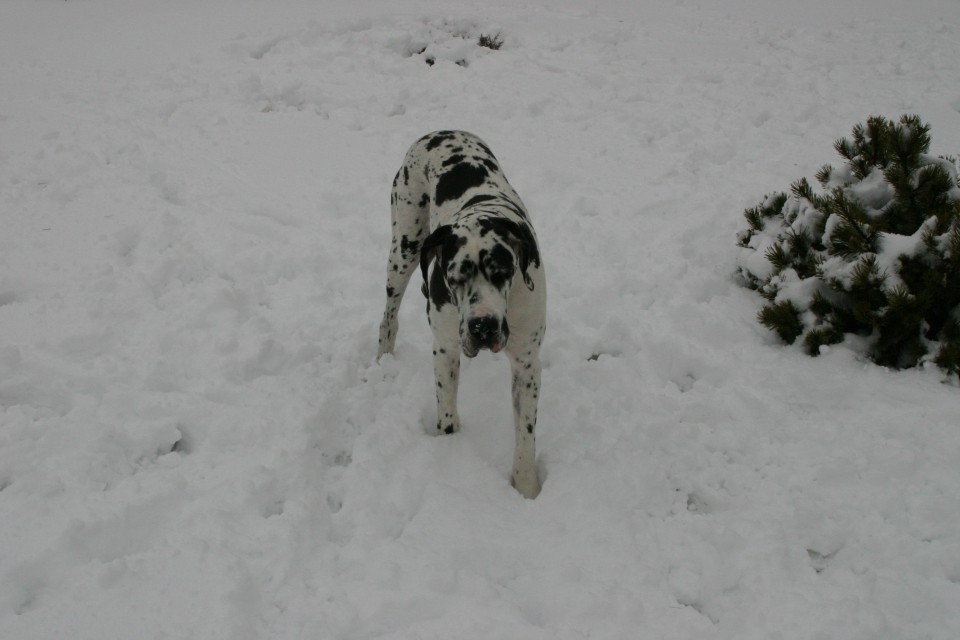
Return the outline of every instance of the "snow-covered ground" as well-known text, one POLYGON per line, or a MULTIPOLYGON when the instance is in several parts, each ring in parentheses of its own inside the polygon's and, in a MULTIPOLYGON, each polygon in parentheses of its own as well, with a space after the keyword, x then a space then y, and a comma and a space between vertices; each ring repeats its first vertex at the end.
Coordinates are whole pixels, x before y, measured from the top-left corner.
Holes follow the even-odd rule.
POLYGON ((955 639, 960 637, 960 395, 935 369, 892 372, 870 365, 842 346, 815 360, 780 344, 754 320, 762 300, 735 282, 736 239, 745 206, 836 159, 831 143, 869 115, 919 114, 932 125, 933 153, 960 153, 960 4, 953 0, 738 0, 456 1, 179 0, 6 0, 0 8, 0 633, 2 640, 119 639, 639 639, 955 639), (464 364, 460 435, 429 436, 434 416, 429 333, 416 283, 403 306, 397 356, 374 364, 388 242, 389 184, 409 143, 437 128, 468 128, 489 142, 534 216, 551 285, 538 440, 543 493, 526 502, 507 483, 513 443, 506 362, 487 353, 464 364), (476 37, 500 33, 501 51, 477 48, 476 37))

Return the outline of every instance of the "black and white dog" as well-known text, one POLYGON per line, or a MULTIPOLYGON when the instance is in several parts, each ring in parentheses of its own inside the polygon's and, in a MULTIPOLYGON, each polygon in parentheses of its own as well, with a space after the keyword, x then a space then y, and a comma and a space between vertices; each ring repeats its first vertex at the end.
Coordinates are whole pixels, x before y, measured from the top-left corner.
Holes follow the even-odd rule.
POLYGON ((537 241, 524 207, 487 145, 474 134, 460 131, 440 131, 426 135, 411 146, 394 181, 392 191, 392 240, 387 273, 387 300, 379 336, 379 356, 393 351, 398 328, 397 315, 404 292, 418 261, 422 272, 428 319, 434 334, 433 352, 438 406, 437 432, 452 434, 461 428, 456 406, 461 352, 472 359, 483 348, 495 353, 505 351, 511 363, 513 411, 516 435, 512 484, 526 498, 535 498, 541 490, 535 467, 535 430, 541 371, 539 352, 545 329, 545 278, 537 241))

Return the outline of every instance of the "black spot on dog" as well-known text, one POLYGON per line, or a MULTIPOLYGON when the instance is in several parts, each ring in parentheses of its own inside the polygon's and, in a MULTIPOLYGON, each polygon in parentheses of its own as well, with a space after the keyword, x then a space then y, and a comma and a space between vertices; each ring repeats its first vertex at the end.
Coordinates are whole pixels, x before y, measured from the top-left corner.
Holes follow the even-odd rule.
POLYGON ((455 133, 451 131, 438 131, 428 142, 425 147, 427 151, 430 151, 437 148, 444 142, 448 140, 454 139, 457 137, 455 133))
POLYGON ((496 173, 500 171, 499 166, 493 158, 489 156, 484 157, 482 156, 475 156, 471 159, 476 163, 484 165, 491 173, 496 173))
POLYGON ((494 155, 489 147, 478 139, 475 140, 476 145, 488 156, 492 158, 494 157, 494 155))
POLYGON ((513 261, 513 255, 508 248, 498 242, 493 248, 488 251, 484 250, 480 252, 481 267, 488 280, 491 284, 499 289, 503 289, 512 277, 514 272, 513 261))
POLYGON ((427 207, 429 203, 429 195, 425 193, 424 193, 421 198, 418 204, 419 208, 423 209, 427 207))
POLYGON ((489 263, 487 266, 490 268, 507 268, 512 267, 513 261, 513 256, 508 247, 501 243, 497 243, 489 250, 489 263))
POLYGON ((388 285, 387 284, 386 291, 388 297, 393 297, 395 292, 394 288, 388 285))
POLYGON ((434 269, 430 277, 429 294, 429 299, 438 310, 446 304, 452 304, 453 300, 452 295, 442 275, 442 271, 437 265, 434 269))
POLYGON ((475 205, 492 200, 496 199, 498 197, 493 195, 487 194, 478 194, 470 199, 464 204, 463 209, 466 209, 475 205))
POLYGON ((419 251, 420 243, 418 240, 410 240, 406 234, 401 237, 401 256, 406 257, 419 251))
POLYGON ((540 266, 540 255, 536 241, 526 222, 517 222, 505 218, 493 217, 486 217, 479 220, 482 236, 491 231, 509 242, 511 237, 517 246, 520 268, 524 275, 525 282, 532 291, 533 285, 527 273, 530 264, 540 266))
POLYGON ((424 284, 424 292, 428 293, 428 266, 435 257, 439 263, 433 273, 445 272, 452 258, 458 250, 468 240, 456 233, 450 225, 442 225, 436 229, 423 241, 420 251, 420 266, 424 284))
POLYGON ((527 220, 527 214, 524 208, 519 203, 515 202, 506 194, 501 191, 499 195, 502 204, 522 219, 527 220))
POLYGON ((407 166, 403 166, 404 185, 408 185, 409 181, 409 170, 407 166))
POLYGON ((465 193, 468 189, 481 185, 488 175, 487 169, 481 166, 466 164, 458 164, 439 177, 437 182, 434 200, 438 206, 448 200, 456 199, 465 193))
POLYGON ((476 264, 472 261, 467 259, 463 261, 460 265, 459 270, 461 277, 466 278, 470 278, 474 276, 477 272, 477 268, 476 264))
POLYGON ((465 158, 463 155, 455 154, 450 156, 450 157, 443 161, 442 166, 447 167, 452 165, 459 164, 463 162, 465 158))

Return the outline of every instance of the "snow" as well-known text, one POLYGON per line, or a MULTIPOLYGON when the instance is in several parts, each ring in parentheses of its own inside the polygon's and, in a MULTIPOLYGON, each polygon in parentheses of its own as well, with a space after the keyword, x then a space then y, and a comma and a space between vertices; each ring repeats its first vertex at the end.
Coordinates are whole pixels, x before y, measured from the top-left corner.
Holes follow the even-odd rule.
POLYGON ((783 346, 754 320, 762 301, 734 278, 743 209, 829 161, 834 140, 871 114, 919 113, 931 125, 934 155, 960 150, 960 6, 953 0, 827 2, 662 0, 654 2, 394 2, 45 0, 5 2, 0 17, 0 637, 21 640, 69 638, 844 638, 960 638, 960 450, 956 387, 934 369, 891 372, 863 361, 841 344, 815 360, 783 346), (551 281, 538 437, 542 494, 524 501, 507 482, 513 442, 505 361, 488 353, 464 365, 461 399, 462 434, 432 438, 433 402, 428 330, 415 283, 402 310, 397 355, 374 363, 387 249, 389 184, 406 148, 418 135, 446 126, 469 129, 489 142, 532 213, 551 281), (473 46, 480 33, 504 38, 499 52, 473 46))
POLYGON ((924 245, 924 236, 936 230, 937 219, 933 217, 926 221, 910 236, 890 233, 880 233, 878 239, 878 250, 876 257, 879 272, 885 275, 884 288, 892 291, 897 285, 902 286, 903 282, 899 276, 897 266, 903 256, 912 258, 923 251, 924 245))

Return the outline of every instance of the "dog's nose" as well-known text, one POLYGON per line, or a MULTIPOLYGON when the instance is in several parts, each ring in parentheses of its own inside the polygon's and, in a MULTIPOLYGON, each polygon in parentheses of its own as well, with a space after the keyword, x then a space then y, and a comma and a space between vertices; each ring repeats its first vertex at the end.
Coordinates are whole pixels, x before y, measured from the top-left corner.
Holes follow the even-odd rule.
POLYGON ((468 324, 468 328, 471 335, 480 345, 489 345, 497 336, 499 329, 499 323, 496 318, 488 316, 471 319, 468 324))

